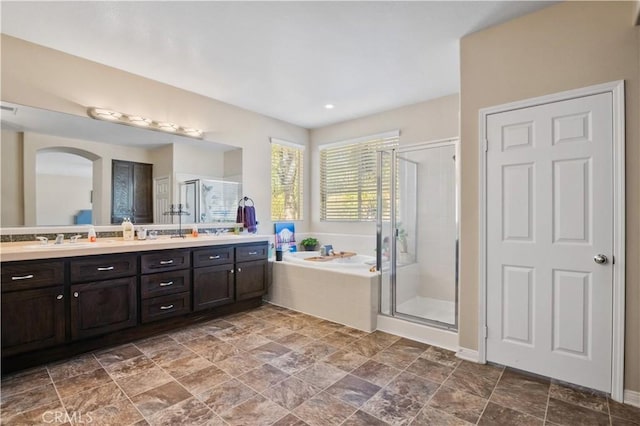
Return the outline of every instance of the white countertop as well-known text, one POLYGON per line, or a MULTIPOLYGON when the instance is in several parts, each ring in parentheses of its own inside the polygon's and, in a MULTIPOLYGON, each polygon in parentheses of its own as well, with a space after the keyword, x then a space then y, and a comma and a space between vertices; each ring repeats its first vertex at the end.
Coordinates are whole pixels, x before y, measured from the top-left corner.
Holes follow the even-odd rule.
POLYGON ((172 238, 168 236, 160 236, 156 239, 125 241, 119 237, 99 239, 92 244, 85 239, 80 240, 76 243, 72 243, 67 240, 62 244, 54 245, 51 240, 47 245, 41 245, 39 241, 0 243, 0 261, 4 262, 13 261, 71 257, 104 254, 147 251, 154 250, 197 247, 271 241, 272 235, 234 235, 224 234, 219 236, 205 236, 178 238, 172 238))

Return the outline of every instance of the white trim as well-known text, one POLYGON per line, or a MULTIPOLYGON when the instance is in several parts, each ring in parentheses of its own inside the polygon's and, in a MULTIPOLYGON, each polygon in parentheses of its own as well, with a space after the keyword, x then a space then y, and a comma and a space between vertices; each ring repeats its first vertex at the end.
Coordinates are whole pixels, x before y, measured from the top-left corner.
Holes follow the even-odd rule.
POLYGON ((613 132, 614 226, 614 241, 613 288, 612 313, 613 317, 612 344, 612 369, 611 398, 620 402, 627 398, 623 389, 624 378, 625 286, 625 122, 624 95, 624 80, 611 82, 490 107, 479 110, 479 156, 480 160, 479 173, 480 188, 479 193, 479 247, 478 332, 478 342, 479 362, 486 363, 486 338, 484 332, 486 325, 486 299, 487 293, 486 270, 486 219, 486 195, 487 191, 486 172, 487 162, 485 149, 486 137, 486 122, 488 115, 555 102, 604 93, 611 93, 613 101, 613 132))
POLYGON ((472 349, 466 348, 461 347, 456 354, 455 354, 457 358, 468 361, 476 363, 480 363, 479 358, 480 360, 480 355, 478 351, 472 349))
POLYGON ((274 143, 278 145, 285 146, 296 149, 303 150, 303 152, 306 148, 306 146, 301 144, 296 143, 272 137, 270 139, 270 143, 274 143))
POLYGON ((361 137, 338 141, 322 144, 318 146, 321 151, 328 148, 332 148, 371 141, 376 140, 389 138, 396 137, 400 137, 400 129, 395 129, 397 130, 393 130, 371 135, 361 137))
POLYGON ((452 331, 426 326, 408 321, 380 314, 378 313, 376 329, 403 337, 454 351, 458 351, 458 333, 452 331))
POLYGON ((625 390, 624 391, 624 403, 630 405, 640 408, 640 392, 627 389, 625 390))

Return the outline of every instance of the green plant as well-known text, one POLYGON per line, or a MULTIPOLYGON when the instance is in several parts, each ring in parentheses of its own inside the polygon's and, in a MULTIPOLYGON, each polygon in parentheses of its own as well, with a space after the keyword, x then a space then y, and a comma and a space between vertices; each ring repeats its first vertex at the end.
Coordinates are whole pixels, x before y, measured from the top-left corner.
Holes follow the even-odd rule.
POLYGON ((306 247, 308 246, 310 247, 314 247, 318 244, 318 240, 316 238, 308 237, 301 241, 301 244, 306 247))

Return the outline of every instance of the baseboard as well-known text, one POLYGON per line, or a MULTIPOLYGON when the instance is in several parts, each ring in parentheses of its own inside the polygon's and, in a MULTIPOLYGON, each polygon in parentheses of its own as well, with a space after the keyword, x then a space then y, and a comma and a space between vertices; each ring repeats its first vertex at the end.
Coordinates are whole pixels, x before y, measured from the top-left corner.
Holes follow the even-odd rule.
POLYGON ((626 389, 628 390, 624 390, 624 403, 627 404, 637 407, 640 407, 640 392, 626 389))
POLYGON ((472 362, 479 363, 479 358, 480 360, 479 351, 466 348, 461 348, 457 351, 456 356, 457 357, 464 360, 472 362))

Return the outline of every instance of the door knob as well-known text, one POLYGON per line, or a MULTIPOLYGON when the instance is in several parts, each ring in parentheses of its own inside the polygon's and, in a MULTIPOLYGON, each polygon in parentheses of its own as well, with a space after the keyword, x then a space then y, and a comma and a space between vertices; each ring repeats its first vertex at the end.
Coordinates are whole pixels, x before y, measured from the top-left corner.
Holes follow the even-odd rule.
POLYGON ((608 260, 606 255, 600 254, 596 254, 593 259, 595 263, 600 264, 606 264, 608 260))

